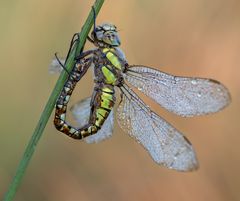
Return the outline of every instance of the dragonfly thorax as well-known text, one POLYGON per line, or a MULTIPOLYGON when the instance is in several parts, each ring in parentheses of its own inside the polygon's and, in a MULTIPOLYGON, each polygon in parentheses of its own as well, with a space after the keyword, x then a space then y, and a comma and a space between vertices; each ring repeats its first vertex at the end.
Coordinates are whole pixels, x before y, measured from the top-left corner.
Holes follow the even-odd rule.
POLYGON ((118 85, 122 82, 123 78, 122 74, 126 61, 122 59, 122 57, 120 53, 121 50, 118 48, 111 47, 113 48, 98 48, 95 53, 94 60, 93 60, 95 68, 94 73, 95 71, 95 82, 108 84, 113 85, 118 85))

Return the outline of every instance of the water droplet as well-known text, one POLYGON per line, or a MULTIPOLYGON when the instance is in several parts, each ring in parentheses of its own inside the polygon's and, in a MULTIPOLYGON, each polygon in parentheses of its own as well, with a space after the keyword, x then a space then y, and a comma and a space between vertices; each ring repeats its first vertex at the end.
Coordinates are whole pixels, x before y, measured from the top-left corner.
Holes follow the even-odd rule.
POLYGON ((201 92, 198 92, 197 96, 200 97, 202 96, 201 92))
POLYGON ((196 86, 197 82, 196 80, 192 80, 191 82, 194 86, 195 84, 196 86))

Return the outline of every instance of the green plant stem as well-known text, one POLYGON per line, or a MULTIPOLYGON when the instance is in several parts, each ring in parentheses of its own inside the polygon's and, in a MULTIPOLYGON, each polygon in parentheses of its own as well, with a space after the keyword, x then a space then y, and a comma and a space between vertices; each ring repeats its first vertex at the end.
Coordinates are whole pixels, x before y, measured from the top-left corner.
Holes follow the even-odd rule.
MULTIPOLYGON (((60 76, 54 88, 44 109, 42 113, 38 123, 26 148, 22 158, 20 162, 15 175, 3 200, 4 201, 11 201, 14 197, 19 186, 21 182, 27 167, 31 159, 37 145, 42 135, 51 114, 54 108, 57 99, 63 87, 68 75, 64 70, 60 76)), ((94 21, 94 16, 92 8, 85 23, 82 28, 81 32, 79 34, 80 41, 74 46, 65 65, 68 71, 70 72, 74 66, 74 60, 76 55, 79 55, 85 43, 87 37, 90 31, 94 21)), ((94 4, 95 11, 97 16, 105 0, 96 0, 94 4)))

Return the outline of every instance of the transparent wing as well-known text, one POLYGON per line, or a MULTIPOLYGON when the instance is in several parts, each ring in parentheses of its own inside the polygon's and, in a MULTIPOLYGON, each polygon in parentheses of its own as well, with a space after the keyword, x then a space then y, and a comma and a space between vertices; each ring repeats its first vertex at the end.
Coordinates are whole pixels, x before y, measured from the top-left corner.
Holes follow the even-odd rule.
POLYGON ((123 94, 122 100, 118 108, 118 122, 121 128, 132 137, 136 139, 148 152, 156 163, 163 165, 171 169, 174 169, 180 171, 190 171, 196 169, 198 166, 197 160, 193 149, 190 143, 183 135, 167 122, 152 111, 145 104, 127 85, 123 85, 121 89, 123 94))
MULTIPOLYGON (((70 108, 72 109, 70 109, 74 117, 77 122, 79 127, 81 127, 88 123, 90 112, 90 107, 91 97, 89 97, 87 98, 82 100, 77 103, 70 108)), ((114 119, 113 112, 112 110, 108 117, 104 123, 102 127, 96 134, 89 136, 83 139, 88 143, 97 143, 108 138, 112 136, 113 129, 114 123, 114 119)))
MULTIPOLYGON (((56 58, 52 59, 52 60, 49 66, 49 73, 51 74, 60 73, 61 72, 63 68, 59 64, 56 58)), ((64 64, 65 63, 65 59, 60 59, 61 63, 64 64)))
POLYGON ((222 84, 215 80, 199 78, 181 77, 170 75, 148 67, 139 65, 137 66, 130 66, 127 70, 125 79, 132 85, 144 93, 166 109, 172 112, 182 116, 188 116, 201 115, 216 112, 220 110, 226 106, 230 101, 230 95, 228 91, 222 84))

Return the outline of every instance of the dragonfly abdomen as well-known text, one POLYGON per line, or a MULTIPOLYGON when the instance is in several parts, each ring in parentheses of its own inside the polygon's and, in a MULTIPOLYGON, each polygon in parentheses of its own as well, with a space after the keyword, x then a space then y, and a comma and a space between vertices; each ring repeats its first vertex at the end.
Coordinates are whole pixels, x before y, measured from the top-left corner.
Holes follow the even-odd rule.
MULTIPOLYGON (((114 86, 110 85, 100 84, 96 86, 94 95, 92 100, 91 107, 91 111, 89 123, 97 128, 97 132, 101 128, 111 111, 114 105, 116 99, 115 96, 114 86)), ((88 134, 91 135, 91 133, 88 134)))
POLYGON ((66 122, 66 117, 67 105, 69 101, 76 84, 86 72, 87 70, 90 66, 92 62, 92 60, 88 59, 84 59, 79 62, 78 61, 70 74, 64 86, 56 103, 56 108, 55 113, 54 124, 57 130, 58 130, 75 139, 82 139, 82 136, 78 129, 70 125, 66 122))
POLYGON ((56 108, 55 115, 54 124, 57 129, 72 138, 77 139, 81 139, 94 134, 98 132, 101 128, 107 118, 113 107, 115 102, 115 95, 114 86, 101 83, 97 84, 95 88, 93 97, 91 103, 91 111, 89 121, 89 123, 84 126, 80 128, 76 128, 70 125, 65 121, 66 117, 67 105, 77 82, 71 75, 65 84, 56 104, 56 108))
MULTIPOLYGON (((112 85, 108 85, 100 84, 95 87, 95 89, 93 97, 91 103, 91 111, 89 121, 89 123, 77 130, 77 134, 79 135, 80 133, 81 138, 84 138, 97 133, 101 128, 105 121, 109 115, 114 105, 115 101, 115 93, 114 88, 112 85)), ((69 136, 73 138, 75 137, 71 136, 69 136)))

